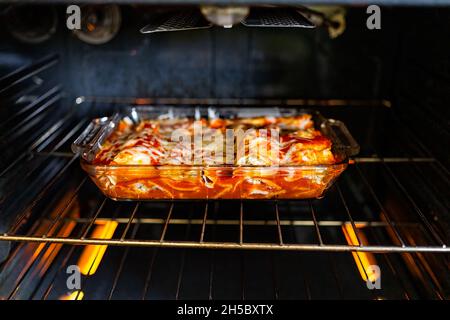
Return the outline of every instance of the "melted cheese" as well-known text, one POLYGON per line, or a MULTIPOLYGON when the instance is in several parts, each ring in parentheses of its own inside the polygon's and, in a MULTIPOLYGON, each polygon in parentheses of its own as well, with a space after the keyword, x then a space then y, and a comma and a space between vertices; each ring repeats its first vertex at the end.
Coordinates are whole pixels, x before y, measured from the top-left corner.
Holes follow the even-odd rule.
POLYGON ((94 160, 94 164, 117 165, 174 165, 193 164, 193 160, 200 158, 201 163, 196 164, 212 165, 216 159, 225 162, 224 150, 229 150, 230 146, 224 146, 225 139, 210 141, 211 136, 226 129, 271 129, 264 131, 270 133, 273 128, 280 134, 280 140, 272 139, 266 132, 263 136, 256 130, 240 142, 242 145, 235 146, 234 164, 240 166, 252 165, 263 166, 314 164, 334 164, 335 160, 331 148, 331 141, 315 129, 310 115, 300 115, 302 116, 280 118, 264 117, 231 120, 215 119, 211 120, 201 119, 200 127, 206 140, 203 145, 204 147, 194 156, 194 140, 195 124, 193 119, 174 119, 146 120, 134 126, 131 121, 123 120, 104 144, 94 160), (173 142, 170 138, 172 133, 178 129, 184 130, 190 140, 186 142, 173 142), (243 152, 237 153, 236 148, 242 148, 243 152), (216 156, 216 152, 222 155, 216 156))

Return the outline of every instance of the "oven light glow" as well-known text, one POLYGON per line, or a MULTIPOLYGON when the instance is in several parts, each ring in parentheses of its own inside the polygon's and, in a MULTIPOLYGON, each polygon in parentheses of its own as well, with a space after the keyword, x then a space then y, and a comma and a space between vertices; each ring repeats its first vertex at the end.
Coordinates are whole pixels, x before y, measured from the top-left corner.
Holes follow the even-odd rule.
POLYGON ((88 22, 87 27, 88 31, 93 32, 96 28, 95 24, 89 23, 88 22))
POLYGON ((76 290, 71 293, 67 295, 65 295, 59 298, 59 300, 63 300, 67 301, 72 300, 82 300, 84 297, 84 293, 85 292, 76 290))
MULTIPOLYGON (((43 276, 50 266, 58 254, 62 247, 62 244, 54 244, 49 245, 48 249, 47 249, 38 265, 37 270, 39 270, 40 276, 43 276)), ((76 223, 72 221, 69 221, 64 223, 60 231, 59 230, 56 236, 66 238, 64 237, 69 237, 76 225, 76 223)))
POLYGON ((135 104, 139 105, 143 105, 151 103, 150 99, 140 98, 136 98, 135 100, 135 104))
MULTIPOLYGON (((352 252, 352 254, 362 279, 365 281, 369 280, 371 282, 375 282, 379 276, 370 266, 377 265, 376 259, 372 253, 366 252, 352 252)), ((369 245, 366 237, 360 228, 361 226, 356 225, 359 231, 357 236, 351 224, 346 222, 342 227, 343 232, 347 242, 350 245, 359 246, 358 236, 363 245, 369 245)))
MULTIPOLYGON (((33 270, 33 276, 43 277, 59 253, 63 245, 54 243, 48 245, 45 243, 36 244, 32 243, 27 243, 24 248, 24 254, 29 257, 23 270, 27 270, 27 266, 37 262, 36 266, 33 270)), ((69 237, 76 225, 76 223, 72 221, 68 221, 61 224, 54 224, 52 228, 48 232, 48 236, 64 237, 62 238, 69 237)), ((48 223, 42 223, 36 231, 36 235, 42 236, 47 231, 48 223)), ((55 220, 56 209, 51 217, 55 220)))
MULTIPOLYGON (((80 271, 83 275, 93 275, 97 270, 102 260, 108 246, 106 245, 87 245, 84 249, 77 263, 79 267, 80 271)), ((97 221, 94 229, 92 233, 91 238, 100 239, 111 239, 118 225, 117 221, 97 221)))

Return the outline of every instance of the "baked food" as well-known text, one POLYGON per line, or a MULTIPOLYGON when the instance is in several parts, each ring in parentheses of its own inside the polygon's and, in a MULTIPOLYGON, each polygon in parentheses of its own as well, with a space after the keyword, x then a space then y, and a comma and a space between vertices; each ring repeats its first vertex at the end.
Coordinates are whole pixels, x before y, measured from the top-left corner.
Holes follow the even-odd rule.
POLYGON ((99 187, 109 196, 116 199, 194 199, 217 198, 243 199, 280 198, 308 198, 319 197, 334 178, 344 169, 346 165, 340 165, 332 151, 332 141, 316 129, 310 113, 287 117, 261 117, 226 119, 218 118, 209 119, 165 118, 142 120, 137 123, 126 117, 122 119, 101 147, 92 163, 96 171, 91 174, 99 187))
POLYGON ((221 143, 226 144, 224 137, 226 130, 241 131, 245 134, 240 141, 235 136, 236 149, 242 147, 242 153, 234 151, 235 155, 233 164, 221 159, 215 164, 254 165, 301 165, 334 164, 335 160, 331 150, 331 140, 315 129, 310 115, 304 114, 296 117, 263 117, 227 120, 221 119, 208 120, 204 119, 197 120, 191 119, 145 120, 136 125, 126 118, 120 121, 117 128, 104 143, 94 160, 94 164, 115 165, 153 165, 200 164, 209 165, 212 161, 203 153, 200 162, 194 160, 196 150, 204 153, 204 149, 213 153, 226 147, 218 144, 216 140, 210 138, 218 133, 222 135, 221 143), (194 137, 196 124, 200 127, 203 143, 201 147, 194 151, 195 147, 194 137), (183 141, 174 141, 172 137, 175 130, 182 130, 190 141, 188 145, 183 141), (183 147, 191 150, 191 157, 183 157, 183 147), (270 134, 275 131, 278 137, 271 139, 270 134), (266 155, 261 152, 252 152, 252 150, 267 150, 266 155))

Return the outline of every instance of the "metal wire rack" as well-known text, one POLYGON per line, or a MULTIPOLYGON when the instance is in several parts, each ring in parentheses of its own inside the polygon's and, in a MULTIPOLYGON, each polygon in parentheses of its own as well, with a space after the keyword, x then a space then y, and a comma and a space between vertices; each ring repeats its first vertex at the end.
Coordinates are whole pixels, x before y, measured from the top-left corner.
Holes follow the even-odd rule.
MULTIPOLYGON (((135 205, 132 215, 128 218, 100 218, 99 216, 104 214, 103 210, 106 198, 100 204, 93 217, 76 219, 67 218, 63 209, 56 218, 41 218, 51 224, 48 230, 52 230, 61 223, 71 221, 77 224, 86 226, 86 230, 81 237, 71 236, 61 237, 51 233, 38 234, 34 233, 20 234, 13 231, 20 223, 15 223, 11 229, 0 236, 0 240, 9 241, 40 242, 86 245, 90 244, 97 245, 197 248, 224 249, 275 250, 322 251, 351 251, 384 252, 450 252, 446 244, 435 230, 427 223, 422 224, 409 222, 405 223, 393 222, 386 216, 386 221, 361 221, 353 219, 347 206, 348 219, 338 220, 318 220, 312 203, 308 203, 306 206, 310 208, 310 219, 302 220, 280 219, 278 202, 271 203, 269 206, 273 207, 273 220, 243 219, 247 214, 244 209, 244 204, 240 202, 240 219, 218 219, 208 218, 209 203, 205 201, 203 211, 203 218, 191 219, 172 219, 172 213, 175 206, 185 206, 186 204, 171 203, 165 218, 151 218, 152 212, 143 212, 139 214, 150 218, 142 218, 136 217, 136 213, 140 206, 139 201, 135 205), (322 233, 322 229, 346 227, 350 225, 358 240, 351 243, 340 244, 325 242, 322 233), (288 226, 313 229, 316 234, 316 243, 287 243, 283 238, 283 229, 288 226), (107 239, 87 237, 93 225, 107 221, 114 221, 121 225, 125 226, 125 231, 113 238, 107 239), (190 225, 199 226, 201 231, 198 235, 197 241, 178 241, 167 239, 166 235, 168 228, 177 225, 190 225), (366 244, 358 237, 360 233, 375 228, 392 230, 395 235, 390 245, 372 244, 366 244), (244 241, 248 226, 261 228, 274 227, 277 232, 277 240, 269 243, 248 242, 244 241), (212 225, 235 227, 235 232, 229 231, 236 236, 236 240, 219 242, 205 240, 205 231, 207 227, 212 225), (128 232, 131 226, 137 224, 151 224, 163 226, 161 234, 158 238, 144 239, 132 238, 128 232), (436 240, 435 244, 416 245, 404 239, 400 230, 404 228, 413 229, 436 240), (360 231, 362 227, 365 231, 360 231)), ((342 196, 342 192, 337 185, 337 193, 342 196)), ((345 199, 342 197, 342 205, 346 205, 345 199)), ((69 167, 73 161, 72 159, 65 168, 69 167)), ((305 205, 298 203, 297 207, 305 205)), ((74 194, 73 199, 78 195, 74 194)))
MULTIPOLYGON (((36 205, 45 199, 54 186, 64 185, 68 173, 72 182, 78 167, 77 156, 62 150, 84 126, 88 119, 82 119, 72 127, 66 128, 49 137, 47 133, 37 139, 41 146, 25 152, 34 155, 27 162, 27 176, 42 169, 45 162, 54 159, 60 162, 59 169, 22 211, 8 229, 0 235, 1 241, 14 241, 94 245, 227 249, 317 251, 388 252, 450 252, 446 236, 436 229, 435 224, 423 211, 409 192, 404 182, 390 166, 400 164, 410 166, 417 176, 423 175, 422 167, 428 170, 437 170, 445 175, 445 171, 436 159, 429 157, 391 157, 385 158, 376 156, 356 158, 344 178, 331 189, 325 199, 333 202, 324 211, 321 201, 264 201, 264 214, 257 216, 261 208, 255 207, 255 202, 217 202, 209 201, 189 203, 181 202, 145 203, 135 202, 129 216, 114 217, 105 208, 105 203, 117 204, 99 195, 93 216, 68 217, 67 212, 74 203, 93 203, 83 190, 91 188, 90 194, 98 192, 92 189, 92 183, 84 177, 75 188, 63 196, 66 201, 58 212, 38 213, 36 225, 49 224, 48 230, 41 235, 32 229, 22 234, 24 224, 36 205), (371 184, 368 169, 374 166, 396 193, 396 197, 401 198, 409 215, 405 220, 386 206, 386 200, 380 197, 380 189, 371 184), (125 228, 121 234, 117 233, 107 239, 92 237, 90 233, 94 225, 107 221, 114 221, 125 228), (175 240, 167 237, 168 230, 177 225, 198 227, 198 235, 187 241, 175 240), (130 234, 131 226, 147 224, 162 227, 159 235, 136 238, 130 234), (226 241, 214 241, 204 236, 211 226, 228 228, 227 232, 236 238, 226 241), (56 231, 69 220, 86 230, 79 236, 73 235, 59 236, 56 231), (357 196, 365 196, 364 203, 372 203, 371 213, 355 216, 355 206, 349 206, 348 202, 357 203, 357 196), (312 238, 305 242, 300 235, 293 241, 286 241, 284 234, 287 227, 300 228, 312 238), (336 236, 325 236, 331 229, 346 229, 354 236, 353 241, 340 242, 336 236), (275 237, 267 237, 262 241, 248 241, 253 237, 249 234, 256 229, 273 229, 275 237), (382 231, 387 242, 365 241, 359 237, 361 233, 374 232, 382 231), (188 218, 186 213, 177 218, 172 216, 174 209, 196 207, 195 218, 188 218), (230 211, 218 217, 212 215, 212 207, 225 206, 230 211), (356 180, 360 185, 360 195, 342 190, 351 190, 356 180), (166 208, 156 218, 153 212, 153 207, 162 207, 166 208), (331 215, 326 211, 331 208, 336 211, 331 215), (420 244, 413 239, 421 239, 420 244)), ((23 163, 16 161, 3 170, 0 175, 5 176, 23 163)), ((4 203, 14 194, 12 190, 3 195, 4 203)), ((24 154, 19 159, 27 158, 24 154)))
MULTIPOLYGON (((311 252, 328 257, 327 264, 336 283, 338 295, 345 296, 344 281, 339 271, 338 253, 383 253, 382 258, 391 274, 401 287, 400 296, 410 298, 415 296, 394 259, 396 252, 414 256, 424 274, 429 274, 428 291, 438 298, 445 297, 445 291, 428 266, 429 253, 449 253, 447 233, 442 228, 441 216, 429 214, 438 211, 448 215, 448 205, 445 195, 450 180, 448 170, 397 120, 395 126, 401 128, 398 142, 405 146, 405 153, 386 155, 371 147, 358 157, 323 199, 307 201, 247 201, 115 202, 104 197, 79 169, 76 156, 69 152, 71 143, 89 121, 89 117, 78 118, 71 112, 49 124, 47 128, 31 138, 10 163, 1 164, 0 171, 1 194, 0 207, 4 217, 12 217, 0 234, 0 243, 16 242, 4 263, 0 264, 0 270, 6 274, 11 270, 21 270, 17 277, 9 277, 0 295, 10 299, 22 297, 24 288, 37 283, 39 288, 27 295, 51 298, 54 293, 57 279, 63 273, 63 267, 73 260, 81 246, 113 246, 120 249, 119 262, 109 282, 110 286, 102 298, 115 298, 119 293, 130 257, 144 251, 150 254, 149 265, 144 268, 139 282, 144 284, 140 290, 142 299, 152 297, 159 264, 162 259, 160 248, 173 248, 180 253, 173 290, 173 298, 183 297, 190 260, 187 255, 201 254, 186 248, 235 250, 202 250, 211 256, 205 281, 209 298, 214 297, 221 266, 227 260, 223 256, 227 251, 235 255, 244 251, 286 257, 292 252, 303 256, 311 252), (58 256, 59 262, 53 271, 46 271, 46 278, 34 277, 34 271, 48 254, 58 256), (35 243, 36 250, 31 259, 19 267, 24 248, 35 243), (430 201, 424 206, 410 180, 422 185, 430 201), (109 223, 115 225, 111 234, 98 236, 96 229, 109 223)), ((34 113, 28 113, 30 123, 52 113, 51 106, 60 99, 59 88, 47 90, 40 83, 32 82, 41 92, 32 106, 24 105, 34 113)), ((79 97, 76 103, 108 109, 117 105, 167 102, 184 104, 192 101, 169 99, 142 99, 128 98, 116 99, 79 97)), ((13 85, 6 79, 1 80, 7 87, 0 92, 12 92, 10 99, 22 96, 25 89, 16 87, 33 75, 54 65, 54 57, 18 73, 12 73, 9 78, 17 79, 13 85)), ((285 100, 276 104, 325 105, 331 106, 362 105, 357 101, 315 101, 285 100)), ((242 298, 251 297, 250 291, 244 288, 250 275, 245 269, 245 258, 241 255, 241 286, 238 293, 242 298)), ((276 299, 282 294, 282 277, 273 276, 273 294, 276 299)), ((303 286, 306 299, 314 295, 312 287, 318 279, 309 281, 305 275, 303 286)), ((22 109, 8 116, 2 126, 15 126, 22 109)), ((278 273, 274 258, 270 258, 270 274, 278 273)), ((305 262, 316 258, 308 256, 298 267, 306 268, 305 262)), ((377 104, 388 111, 389 103, 384 101, 377 104)), ((22 131, 13 133, 19 139, 28 132, 22 131)), ((374 107, 377 102, 371 101, 368 106, 374 107)), ((208 103, 211 99, 194 103, 208 103)), ((91 273, 92 263, 86 273, 91 273)))

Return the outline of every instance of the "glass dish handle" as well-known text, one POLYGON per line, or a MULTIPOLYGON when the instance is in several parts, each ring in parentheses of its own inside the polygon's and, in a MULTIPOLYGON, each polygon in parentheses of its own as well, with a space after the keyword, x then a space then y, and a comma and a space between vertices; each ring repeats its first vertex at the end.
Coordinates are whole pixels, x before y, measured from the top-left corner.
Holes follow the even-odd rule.
POLYGON ((347 128, 344 123, 338 120, 332 119, 327 119, 328 124, 333 130, 336 135, 341 142, 347 156, 354 156, 358 154, 360 150, 360 146, 352 136, 347 128))
POLYGON ((106 138, 107 138, 118 122, 120 118, 119 114, 112 115, 114 116, 94 119, 90 123, 80 135, 73 143, 71 147, 72 151, 76 154, 80 154, 85 160, 90 161, 94 159, 97 152, 106 138))

